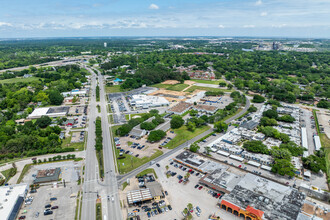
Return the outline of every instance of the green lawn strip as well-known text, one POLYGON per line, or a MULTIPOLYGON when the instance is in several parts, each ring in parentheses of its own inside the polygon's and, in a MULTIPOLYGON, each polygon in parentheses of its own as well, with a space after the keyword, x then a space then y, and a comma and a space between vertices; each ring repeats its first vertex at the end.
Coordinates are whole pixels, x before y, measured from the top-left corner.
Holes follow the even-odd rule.
POLYGON ((213 92, 223 91, 224 92, 230 92, 233 90, 230 90, 218 88, 203 87, 199 86, 192 86, 186 90, 184 91, 190 93, 191 93, 195 91, 196 90, 201 90, 213 92))
POLYGON ((163 88, 165 88, 166 89, 171 86, 173 85, 168 84, 164 84, 158 83, 160 84, 155 84, 150 87, 163 88))
POLYGON ((163 147, 165 147, 169 149, 173 149, 177 147, 185 142, 206 131, 210 128, 209 126, 205 126, 198 128, 193 132, 189 131, 186 126, 182 126, 181 128, 175 129, 174 130, 175 134, 176 132, 176 136, 169 142, 163 147))
POLYGON ((27 78, 15 78, 0 80, 0 84, 9 83, 7 84, 22 82, 28 83, 36 81, 37 81, 41 78, 35 77, 31 77, 27 78))
POLYGON ((103 155, 103 150, 99 150, 101 151, 96 151, 96 155, 98 162, 99 171, 99 175, 102 179, 104 175, 104 170, 103 155))
POLYGON ((316 111, 317 110, 313 109, 313 114, 316 125, 318 135, 319 133, 320 135, 320 132, 318 120, 317 116, 316 111))
POLYGON ((152 168, 148 168, 150 169, 147 169, 143 171, 136 175, 136 177, 141 177, 147 174, 152 174, 150 173, 154 174, 155 178, 158 179, 157 175, 154 169, 152 168))
POLYGON ((125 181, 122 185, 123 188, 121 189, 124 190, 128 185, 127 181, 126 183, 125 181))
POLYGON ((214 80, 216 81, 208 80, 203 80, 193 79, 190 81, 193 81, 197 83, 201 83, 210 84, 219 85, 220 82, 226 82, 223 80, 214 80))
POLYGON ((167 90, 177 91, 181 91, 188 87, 190 85, 184 84, 176 84, 174 85, 173 85, 167 88, 167 90))
POLYGON ((127 121, 130 120, 130 114, 127 114, 126 113, 125 118, 127 121))
POLYGON ((114 123, 113 116, 114 115, 109 115, 109 120, 112 125, 114 123))
POLYGON ((75 217, 75 218, 73 219, 78 220, 78 216, 80 201, 80 196, 79 198, 80 194, 80 191, 78 191, 76 202, 75 217))
POLYGON ((97 203, 96 204, 96 220, 102 220, 102 206, 101 202, 97 203))
POLYGON ((163 152, 157 149, 155 153, 150 157, 146 157, 140 158, 130 155, 125 155, 125 158, 123 159, 118 159, 119 155, 119 151, 120 150, 116 149, 117 164, 119 169, 120 174, 123 174, 129 172, 146 163, 162 155, 163 153, 163 152))

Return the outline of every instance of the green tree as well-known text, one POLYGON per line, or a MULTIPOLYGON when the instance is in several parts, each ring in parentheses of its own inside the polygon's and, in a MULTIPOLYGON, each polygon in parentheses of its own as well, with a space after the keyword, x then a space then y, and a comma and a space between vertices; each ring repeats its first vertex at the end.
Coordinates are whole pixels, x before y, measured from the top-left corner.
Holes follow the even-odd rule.
POLYGON ((219 121, 215 123, 214 126, 216 132, 226 132, 228 128, 228 126, 225 122, 221 121, 219 121))
POLYGON ((265 98, 263 96, 259 95, 254 95, 252 101, 252 102, 257 103, 261 103, 265 101, 265 98))
POLYGON ((200 148, 196 143, 192 143, 194 144, 191 144, 189 150, 192 152, 196 153, 200 148))
POLYGON ((160 130, 154 130, 156 131, 151 131, 148 137, 148 141, 153 142, 155 142, 160 140, 167 135, 166 134, 164 131, 160 130))
POLYGON ((60 92, 54 90, 50 90, 52 91, 49 91, 48 95, 50 102, 50 104, 55 105, 61 105, 64 99, 64 98, 61 94, 60 92))
POLYGON ((35 123, 35 125, 41 128, 45 128, 52 123, 52 119, 50 117, 46 116, 42 116, 42 117, 37 119, 35 123))
POLYGON ((263 116, 270 118, 278 119, 276 118, 278 118, 278 114, 276 110, 270 109, 268 110, 263 112, 263 116))
POLYGON ((264 145, 261 141, 257 141, 251 140, 253 141, 248 141, 244 142, 243 147, 244 148, 248 151, 256 153, 269 154, 269 151, 266 145, 264 145))
POLYGON ((320 100, 317 104, 317 107, 321 108, 325 108, 329 109, 330 107, 330 102, 324 99, 320 100))
POLYGON ((295 173, 295 169, 293 165, 290 160, 284 159, 274 159, 274 164, 273 162, 271 171, 274 173, 277 173, 283 176, 287 175, 291 177, 293 177, 295 173))
POLYGON ((251 105, 248 110, 248 112, 256 112, 257 111, 257 107, 256 107, 253 105, 251 105))
POLYGON ((194 123, 190 121, 187 123, 187 128, 188 130, 193 132, 194 130, 195 132, 196 127, 195 123, 194 123))
POLYGON ((171 120, 170 123, 172 129, 176 129, 181 127, 184 123, 184 121, 181 116, 177 115, 174 115, 171 120))

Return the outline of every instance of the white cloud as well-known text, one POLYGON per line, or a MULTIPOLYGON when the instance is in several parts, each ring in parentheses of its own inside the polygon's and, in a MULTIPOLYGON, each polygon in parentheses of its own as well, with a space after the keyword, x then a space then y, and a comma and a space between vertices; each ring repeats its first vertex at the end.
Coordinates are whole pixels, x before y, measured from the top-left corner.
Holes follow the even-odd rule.
POLYGON ((281 28, 287 26, 287 24, 278 24, 276 25, 272 25, 272 27, 277 28, 281 28))
POLYGON ((218 27, 221 28, 225 28, 225 26, 220 24, 218 27))
POLYGON ((256 6, 257 4, 257 6, 262 4, 262 0, 257 0, 255 4, 256 6))
POLYGON ((259 15, 262 16, 267 16, 268 13, 267 12, 263 12, 259 15))
POLYGON ((244 25, 243 28, 255 28, 255 25, 244 25))
POLYGON ((159 6, 155 4, 151 4, 149 7, 149 9, 154 10, 158 10, 159 8, 159 6))
POLYGON ((12 27, 13 25, 9 23, 5 22, 0 22, 0 27, 3 26, 7 26, 12 27))

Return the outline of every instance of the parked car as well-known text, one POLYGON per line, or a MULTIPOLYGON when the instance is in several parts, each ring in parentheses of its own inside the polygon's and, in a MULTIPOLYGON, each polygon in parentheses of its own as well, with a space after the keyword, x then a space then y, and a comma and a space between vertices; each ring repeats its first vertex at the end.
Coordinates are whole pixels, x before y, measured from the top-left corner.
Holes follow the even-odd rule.
POLYGON ((52 210, 60 208, 58 206, 54 206, 50 208, 52 209, 52 210))
POLYGON ((194 188, 198 188, 199 186, 199 184, 196 184, 194 188))
POLYGON ((157 167, 161 167, 160 166, 157 162, 156 165, 157 167))
POLYGON ((53 214, 53 211, 49 210, 45 211, 44 210, 44 215, 49 215, 53 214))
POLYGON ((26 219, 26 216, 20 216, 19 219, 26 219))
POLYGON ((171 210, 172 210, 172 209, 171 205, 168 205, 168 209, 171 210))
POLYGON ((179 183, 182 183, 184 181, 181 179, 180 178, 179 183))
POLYGON ((56 197, 52 197, 51 199, 50 197, 50 201, 54 201, 58 199, 56 197))
POLYGON ((201 190, 203 187, 204 186, 201 186, 197 189, 201 190))
POLYGON ((51 204, 47 204, 46 206, 45 204, 45 208, 50 208, 51 206, 51 204))

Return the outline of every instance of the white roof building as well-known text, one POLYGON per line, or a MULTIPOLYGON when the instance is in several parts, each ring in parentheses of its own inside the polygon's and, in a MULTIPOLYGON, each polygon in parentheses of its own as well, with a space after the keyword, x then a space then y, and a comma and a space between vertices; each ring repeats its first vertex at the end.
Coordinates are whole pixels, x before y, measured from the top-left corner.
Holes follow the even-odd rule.
POLYGON ((302 147, 304 147, 304 148, 308 149, 307 133, 307 132, 305 127, 302 127, 301 130, 301 139, 302 147))
POLYGON ((317 150, 317 151, 321 149, 322 145, 321 147, 321 144, 319 136, 315 135, 314 138, 315 150, 317 150))
POLYGON ((147 108, 156 107, 167 106, 169 105, 169 101, 168 101, 163 97, 154 96, 140 95, 132 95, 132 99, 130 101, 130 105, 133 106, 140 108, 147 108))
POLYGON ((23 204, 26 194, 28 190, 28 185, 26 184, 17 184, 19 185, 14 185, 4 186, 0 187, 0 199, 1 197, 0 206, 0 213, 1 219, 8 220, 14 220, 16 219, 22 204, 23 204))

